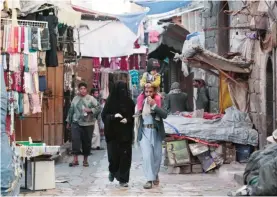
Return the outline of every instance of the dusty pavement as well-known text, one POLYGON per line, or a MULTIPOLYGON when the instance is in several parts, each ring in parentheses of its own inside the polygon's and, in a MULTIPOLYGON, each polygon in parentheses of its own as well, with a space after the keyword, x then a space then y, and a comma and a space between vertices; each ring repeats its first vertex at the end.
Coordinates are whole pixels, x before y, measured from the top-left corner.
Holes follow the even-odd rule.
POLYGON ((205 174, 197 174, 183 175, 167 174, 165 166, 161 168, 160 178, 161 183, 160 186, 156 187, 151 190, 144 190, 142 187, 145 182, 141 163, 142 159, 140 150, 136 149, 133 149, 133 161, 131 171, 131 179, 129 184, 129 188, 120 188, 117 182, 109 183, 108 178, 108 172, 107 168, 108 164, 107 159, 107 155, 105 150, 99 151, 93 151, 93 155, 89 157, 90 167, 86 168, 82 166, 72 168, 68 167, 68 163, 72 158, 66 158, 64 162, 56 165, 56 181, 66 180, 69 183, 56 183, 56 189, 23 194, 20 196, 99 196, 158 196, 226 196, 228 192, 238 187, 232 179, 228 178, 224 175, 219 175, 219 173, 205 174))

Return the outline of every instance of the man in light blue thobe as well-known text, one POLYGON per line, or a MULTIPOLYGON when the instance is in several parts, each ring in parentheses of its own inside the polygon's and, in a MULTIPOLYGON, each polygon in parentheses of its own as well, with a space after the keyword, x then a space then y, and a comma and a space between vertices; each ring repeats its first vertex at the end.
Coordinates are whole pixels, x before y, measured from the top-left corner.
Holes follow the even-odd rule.
POLYGON ((153 184, 158 186, 159 182, 159 178, 158 176, 162 159, 162 142, 165 136, 165 132, 164 128, 163 121, 167 116, 167 112, 160 107, 157 106, 153 97, 156 92, 153 87, 147 87, 144 91, 146 97, 143 109, 139 128, 138 133, 138 140, 139 140, 143 158, 143 168, 145 176, 147 180, 146 184, 144 186, 145 189, 151 189, 153 184))

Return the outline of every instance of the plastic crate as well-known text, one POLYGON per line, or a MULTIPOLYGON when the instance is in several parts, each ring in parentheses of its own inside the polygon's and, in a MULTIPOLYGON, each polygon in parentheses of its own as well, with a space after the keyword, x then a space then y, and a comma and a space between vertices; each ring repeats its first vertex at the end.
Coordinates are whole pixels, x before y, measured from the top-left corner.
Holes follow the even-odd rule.
POLYGON ((253 152, 254 151, 254 147, 250 145, 245 145, 237 144, 235 145, 236 149, 236 158, 237 162, 243 163, 247 163, 250 156, 253 152))

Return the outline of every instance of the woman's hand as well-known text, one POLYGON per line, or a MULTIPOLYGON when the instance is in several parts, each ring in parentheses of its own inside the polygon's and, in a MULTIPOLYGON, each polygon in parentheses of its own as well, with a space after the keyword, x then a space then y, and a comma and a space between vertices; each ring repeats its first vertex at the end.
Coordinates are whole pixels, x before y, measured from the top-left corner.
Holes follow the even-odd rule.
POLYGON ((116 113, 114 117, 117 118, 123 118, 123 116, 121 114, 117 113, 117 115, 116 113))
POLYGON ((125 118, 120 121, 120 122, 124 124, 128 123, 127 122, 127 119, 125 118))
POLYGON ((69 131, 71 127, 69 123, 67 123, 66 127, 69 131))

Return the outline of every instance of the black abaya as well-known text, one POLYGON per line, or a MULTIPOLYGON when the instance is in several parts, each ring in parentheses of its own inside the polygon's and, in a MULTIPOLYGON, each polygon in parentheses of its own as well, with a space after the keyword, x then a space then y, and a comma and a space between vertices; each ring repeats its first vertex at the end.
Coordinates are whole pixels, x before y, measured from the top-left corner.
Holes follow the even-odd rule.
POLYGON ((126 83, 122 82, 116 82, 115 86, 106 103, 101 115, 104 123, 104 131, 107 144, 108 157, 109 163, 109 170, 115 177, 119 182, 127 183, 129 181, 129 177, 131 165, 132 153, 132 145, 133 135, 134 121, 133 114, 134 116, 135 105, 131 98, 127 95, 127 87, 126 83), (122 118, 115 118, 115 114, 120 113, 124 118, 128 119, 126 124, 121 123, 122 118), (126 92, 122 92, 121 89, 125 89, 126 92))

